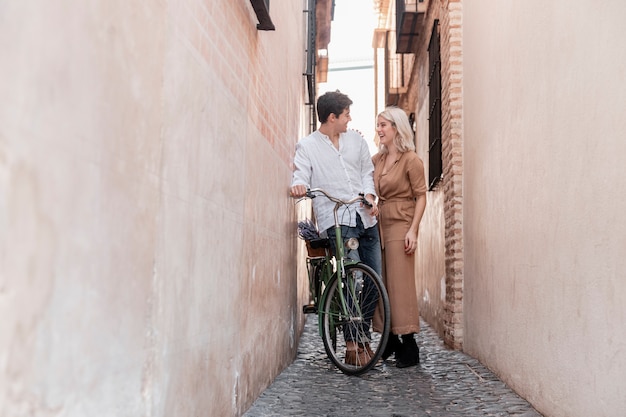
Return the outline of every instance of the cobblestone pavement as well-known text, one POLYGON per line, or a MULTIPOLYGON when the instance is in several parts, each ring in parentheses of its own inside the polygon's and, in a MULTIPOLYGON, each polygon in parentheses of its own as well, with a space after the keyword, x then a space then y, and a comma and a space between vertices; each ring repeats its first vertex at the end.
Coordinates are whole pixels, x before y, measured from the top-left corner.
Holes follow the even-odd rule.
POLYGON ((416 417, 499 416, 542 417, 528 402, 521 398, 478 361, 463 353, 446 348, 434 330, 422 320, 422 329, 416 338, 420 349, 420 366, 401 369, 395 367, 392 359, 378 365, 367 373, 358 377, 344 375, 333 366, 326 356, 321 338, 317 332, 317 315, 311 314, 307 318, 295 361, 278 376, 244 415, 244 417, 297 416, 310 416, 339 417, 349 416, 368 417, 416 417))

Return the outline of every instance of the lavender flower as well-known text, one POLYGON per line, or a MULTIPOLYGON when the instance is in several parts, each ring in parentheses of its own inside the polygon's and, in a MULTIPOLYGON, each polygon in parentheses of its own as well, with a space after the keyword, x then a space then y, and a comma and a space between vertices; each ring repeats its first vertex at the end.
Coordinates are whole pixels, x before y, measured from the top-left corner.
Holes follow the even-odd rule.
POLYGON ((311 240, 320 238, 316 225, 309 219, 304 220, 298 223, 298 231, 299 237, 305 240, 311 240))

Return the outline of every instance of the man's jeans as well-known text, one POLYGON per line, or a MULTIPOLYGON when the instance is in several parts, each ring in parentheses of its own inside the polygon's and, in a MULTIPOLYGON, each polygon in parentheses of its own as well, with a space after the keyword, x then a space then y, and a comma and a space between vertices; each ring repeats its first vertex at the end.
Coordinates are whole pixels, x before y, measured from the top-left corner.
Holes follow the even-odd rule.
MULTIPOLYGON (((350 250, 345 250, 345 256, 355 260, 359 260, 372 268, 380 276, 382 276, 382 260, 380 240, 378 229, 376 225, 366 230, 358 213, 356 227, 352 227, 341 225, 341 231, 344 244, 350 238, 357 238, 359 242, 359 246, 358 251, 350 250)), ((378 298, 378 292, 373 283, 369 280, 365 280, 364 285, 364 292, 367 298, 360 302, 367 308, 363 312, 366 321, 362 325, 360 331, 368 341, 370 337, 370 326, 375 310, 378 298)), ((334 255, 336 252, 336 238, 335 227, 327 229, 327 234, 331 244, 331 248, 334 255)), ((358 329, 347 326, 344 330, 344 338, 348 341, 354 341, 358 329)))

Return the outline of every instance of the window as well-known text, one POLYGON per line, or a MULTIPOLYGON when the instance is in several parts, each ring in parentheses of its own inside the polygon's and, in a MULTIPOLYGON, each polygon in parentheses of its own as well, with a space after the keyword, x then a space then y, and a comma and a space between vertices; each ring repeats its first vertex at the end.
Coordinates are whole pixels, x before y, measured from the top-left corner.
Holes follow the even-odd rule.
POLYGON ((316 93, 317 89, 316 84, 316 29, 317 25, 316 10, 316 0, 307 0, 306 19, 306 43, 305 47, 306 53, 306 67, 303 74, 306 78, 306 82, 308 102, 305 104, 309 106, 309 129, 308 133, 312 132, 316 129, 317 123, 315 103, 316 93))
POLYGON ((429 173, 429 190, 433 190, 442 177, 442 123, 441 118, 442 110, 441 97, 442 93, 441 78, 440 37, 438 27, 439 20, 435 20, 428 49, 429 55, 429 78, 428 82, 429 90, 429 173))

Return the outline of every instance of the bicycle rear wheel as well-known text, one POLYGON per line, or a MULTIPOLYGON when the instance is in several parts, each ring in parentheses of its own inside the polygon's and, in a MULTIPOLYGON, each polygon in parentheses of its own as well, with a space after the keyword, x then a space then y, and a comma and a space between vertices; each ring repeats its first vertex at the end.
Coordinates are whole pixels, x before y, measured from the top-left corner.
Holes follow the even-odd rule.
POLYGON ((335 275, 331 280, 323 295, 322 307, 318 314, 322 329, 322 336, 326 352, 330 360, 344 373, 350 375, 359 375, 374 367, 381 357, 388 339, 390 327, 390 309, 388 296, 381 279, 375 271, 363 263, 345 266, 346 277, 341 280, 335 275), (354 342, 358 348, 358 352, 346 359, 346 340, 354 342), (372 326, 373 315, 377 316, 372 326), (342 293, 346 308, 342 302, 342 293))
POLYGON ((316 258, 307 258, 307 269, 309 281, 309 304, 303 306, 303 314, 313 313, 317 313, 317 309, 322 292, 322 283, 326 260, 325 258, 318 257, 316 258))

